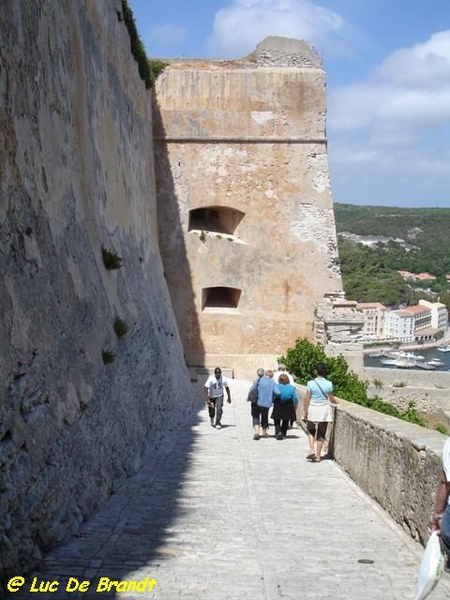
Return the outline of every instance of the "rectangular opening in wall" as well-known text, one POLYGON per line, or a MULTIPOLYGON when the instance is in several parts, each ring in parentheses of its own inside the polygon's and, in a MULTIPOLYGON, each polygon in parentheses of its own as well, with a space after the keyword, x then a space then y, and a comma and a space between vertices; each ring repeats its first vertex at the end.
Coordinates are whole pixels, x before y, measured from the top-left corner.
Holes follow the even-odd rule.
POLYGON ((228 311, 230 310, 237 311, 241 294, 241 290, 236 288, 224 287, 211 287, 202 289, 202 311, 219 311, 224 310, 228 311))
POLYGON ((234 235, 239 224, 244 216, 242 211, 228 207, 212 206, 208 207, 192 209, 189 214, 189 231, 200 230, 224 234, 234 235))

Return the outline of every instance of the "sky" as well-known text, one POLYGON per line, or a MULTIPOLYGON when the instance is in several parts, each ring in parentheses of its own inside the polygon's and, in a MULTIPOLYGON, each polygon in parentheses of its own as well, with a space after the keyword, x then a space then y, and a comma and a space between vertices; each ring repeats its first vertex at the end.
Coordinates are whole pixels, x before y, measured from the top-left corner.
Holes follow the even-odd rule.
POLYGON ((266 36, 275 35, 305 40, 319 53, 327 76, 327 119, 328 157, 334 202, 357 204, 414 207, 450 207, 450 0, 283 0, 159 0, 129 0, 139 32, 150 58, 240 58, 249 54, 266 36))

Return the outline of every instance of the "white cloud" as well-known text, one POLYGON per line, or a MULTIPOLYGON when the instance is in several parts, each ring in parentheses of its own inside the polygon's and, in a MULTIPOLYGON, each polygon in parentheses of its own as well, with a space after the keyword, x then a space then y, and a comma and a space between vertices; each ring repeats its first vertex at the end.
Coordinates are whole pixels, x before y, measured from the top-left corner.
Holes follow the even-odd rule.
POLYGON ((366 82, 343 87, 332 92, 329 99, 329 122, 330 130, 338 132, 354 130, 364 127, 375 130, 399 128, 399 138, 409 141, 413 137, 420 136, 423 130, 448 124, 450 120, 450 30, 434 34, 427 42, 396 51, 385 59, 366 82), (411 135, 405 135, 407 127, 411 135))
POLYGON ((392 53, 375 69, 365 81, 335 89, 329 93, 328 128, 330 134, 329 155, 332 186, 336 183, 341 195, 344 189, 347 197, 359 195, 359 201, 364 202, 364 198, 388 194, 394 203, 403 197, 403 202, 434 202, 435 198, 426 195, 426 191, 434 187, 434 195, 443 198, 450 188, 449 172, 450 154, 448 143, 450 132, 450 30, 433 34, 427 41, 392 53))
POLYGON ((450 31, 442 31, 433 35, 424 43, 416 44, 410 48, 398 50, 385 59, 377 70, 377 74, 380 78, 387 79, 398 85, 424 88, 430 86, 434 89, 439 89, 448 85, 450 74, 450 31))
MULTIPOLYGON (((338 36, 344 25, 342 18, 336 13, 309 0, 234 0, 231 5, 218 11, 215 16, 213 33, 208 41, 211 51, 217 55, 239 57, 248 54, 255 49, 256 45, 266 37, 270 35, 275 35, 298 39, 303 39, 322 52, 330 45, 330 40, 334 34, 338 36)), ((345 45, 342 39, 335 38, 333 42, 336 47, 345 45)))

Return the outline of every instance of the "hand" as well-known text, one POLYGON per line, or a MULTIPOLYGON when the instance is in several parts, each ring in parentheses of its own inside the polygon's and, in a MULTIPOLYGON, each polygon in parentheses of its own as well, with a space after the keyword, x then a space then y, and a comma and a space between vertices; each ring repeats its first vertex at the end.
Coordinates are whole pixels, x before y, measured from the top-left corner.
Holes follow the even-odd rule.
POLYGON ((231 402, 231 398, 228 398, 227 401, 230 405, 231 402))
POLYGON ((430 520, 430 525, 429 525, 432 531, 437 531, 439 534, 441 527, 441 521, 443 516, 443 512, 439 514, 433 513, 430 520))

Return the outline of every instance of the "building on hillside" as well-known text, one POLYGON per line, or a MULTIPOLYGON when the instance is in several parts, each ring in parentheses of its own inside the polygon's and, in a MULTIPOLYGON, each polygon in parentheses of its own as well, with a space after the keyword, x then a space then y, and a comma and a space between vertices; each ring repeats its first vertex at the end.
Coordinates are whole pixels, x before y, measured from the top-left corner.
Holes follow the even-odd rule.
POLYGON ((413 306, 409 306, 403 309, 414 317, 414 330, 416 333, 422 330, 427 329, 431 327, 431 310, 429 307, 422 305, 415 305, 413 306))
POLYGON ((434 341, 440 333, 448 331, 448 311, 445 305, 439 302, 435 303, 424 300, 420 300, 418 305, 412 306, 399 310, 390 311, 382 303, 358 303, 356 308, 364 314, 365 320, 363 331, 363 340, 383 339, 402 342, 425 341, 434 341))
POLYGON ((434 340, 438 332, 437 328, 432 327, 432 313, 429 307, 422 305, 415 305, 403 309, 407 312, 414 318, 414 341, 430 341, 434 340))
POLYGON ((400 270, 397 272, 402 276, 404 280, 408 280, 423 281, 431 282, 436 280, 436 276, 430 274, 426 272, 418 273, 412 273, 408 271, 404 271, 400 270))
POLYGON ((419 301, 419 305, 425 306, 429 308, 431 312, 431 326, 439 330, 447 331, 448 327, 448 311, 446 305, 440 302, 433 303, 422 299, 419 301))
POLYGON ((388 311, 387 307, 377 301, 372 303, 357 303, 356 307, 358 311, 362 312, 365 320, 362 332, 363 340, 372 340, 384 337, 385 319, 386 312, 388 311))
POLYGON ((271 37, 260 44, 251 56, 237 60, 172 60, 157 78, 154 88, 154 116, 155 164, 160 245, 166 278, 188 366, 211 368, 218 364, 232 368, 236 377, 253 377, 256 366, 275 367, 278 358, 302 336, 312 340, 316 307, 326 293, 340 293, 342 289, 332 197, 330 188, 325 131, 326 100, 325 75, 319 57, 305 42, 271 37))
POLYGON ((392 311, 387 311, 385 318, 384 338, 393 341, 397 341, 403 343, 407 343, 414 342, 414 315, 405 310, 394 310, 392 311))

